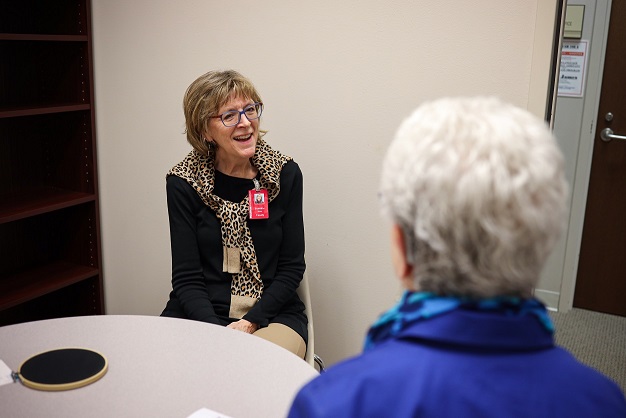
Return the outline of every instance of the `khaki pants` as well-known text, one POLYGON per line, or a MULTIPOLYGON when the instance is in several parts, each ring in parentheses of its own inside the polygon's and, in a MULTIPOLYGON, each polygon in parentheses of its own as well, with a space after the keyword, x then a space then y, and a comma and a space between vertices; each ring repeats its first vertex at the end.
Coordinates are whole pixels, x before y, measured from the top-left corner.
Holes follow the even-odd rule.
POLYGON ((302 337, 296 332, 284 324, 278 323, 270 323, 269 326, 260 329, 253 333, 253 335, 257 336, 280 346, 304 359, 306 351, 306 345, 302 337))

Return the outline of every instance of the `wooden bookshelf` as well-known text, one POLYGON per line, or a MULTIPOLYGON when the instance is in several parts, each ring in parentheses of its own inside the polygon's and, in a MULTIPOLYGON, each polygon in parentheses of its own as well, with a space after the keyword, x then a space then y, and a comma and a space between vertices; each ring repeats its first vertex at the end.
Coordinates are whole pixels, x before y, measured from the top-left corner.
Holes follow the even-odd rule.
POLYGON ((90 0, 2 0, 0 4, 0 134, 0 325, 65 316, 104 314, 103 281, 101 267, 100 234, 93 82, 90 0))

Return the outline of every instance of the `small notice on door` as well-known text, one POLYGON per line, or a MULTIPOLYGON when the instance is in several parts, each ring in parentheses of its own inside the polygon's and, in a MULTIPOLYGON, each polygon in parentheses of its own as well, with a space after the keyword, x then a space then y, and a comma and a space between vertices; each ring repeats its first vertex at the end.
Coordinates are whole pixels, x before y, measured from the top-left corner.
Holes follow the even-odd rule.
POLYGON ((584 89, 584 80, 586 75, 587 57, 587 52, 588 40, 581 40, 579 41, 564 41, 562 46, 560 66, 560 71, 558 85, 558 96, 575 97, 583 97, 584 89))

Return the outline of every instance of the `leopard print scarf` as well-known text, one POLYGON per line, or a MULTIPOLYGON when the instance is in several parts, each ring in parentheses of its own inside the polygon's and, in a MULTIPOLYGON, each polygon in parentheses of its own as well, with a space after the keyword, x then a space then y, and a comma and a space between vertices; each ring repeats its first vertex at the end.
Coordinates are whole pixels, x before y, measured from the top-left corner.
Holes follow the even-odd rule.
MULTIPOLYGON (((255 302, 260 298, 263 291, 263 284, 250 231, 247 224, 249 213, 249 203, 247 195, 241 202, 237 203, 227 201, 213 194, 215 174, 215 149, 211 147, 208 155, 202 155, 193 149, 183 161, 172 168, 167 175, 175 175, 184 179, 192 186, 206 205, 216 213, 221 225, 222 242, 224 249, 224 270, 233 273, 231 287, 231 305, 237 300, 242 298, 252 298, 255 302), (234 253, 238 260, 232 260, 234 253), (231 258, 227 263, 226 258, 231 258)), ((267 189, 269 203, 280 193, 280 174, 283 167, 292 158, 284 155, 273 149, 259 137, 252 163, 259 171, 260 175, 259 183, 261 187, 267 189)), ((232 317, 241 317, 244 313, 239 313, 232 317)))

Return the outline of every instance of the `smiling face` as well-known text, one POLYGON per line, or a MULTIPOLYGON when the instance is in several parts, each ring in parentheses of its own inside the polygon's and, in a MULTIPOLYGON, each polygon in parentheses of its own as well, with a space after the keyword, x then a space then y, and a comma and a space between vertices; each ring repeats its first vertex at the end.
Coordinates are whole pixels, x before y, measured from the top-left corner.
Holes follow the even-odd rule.
MULTIPOLYGON (((259 132, 259 119, 249 120, 243 113, 237 126, 225 127, 220 118, 214 118, 210 119, 205 136, 207 141, 216 143, 216 167, 225 166, 237 166, 249 163, 249 159, 254 155, 259 132)), ((217 115, 229 111, 241 111, 248 105, 254 103, 253 100, 240 96, 235 97, 230 97, 228 101, 218 109, 217 115)))

